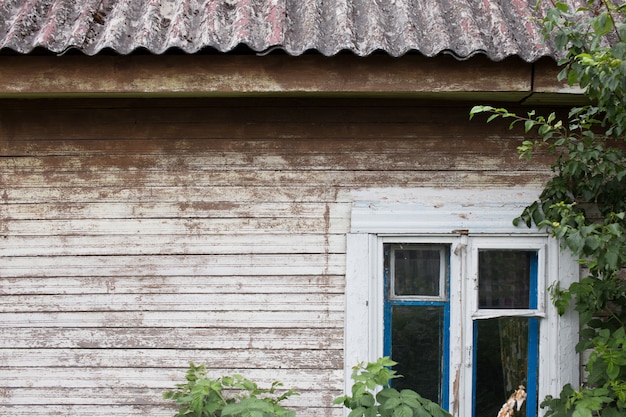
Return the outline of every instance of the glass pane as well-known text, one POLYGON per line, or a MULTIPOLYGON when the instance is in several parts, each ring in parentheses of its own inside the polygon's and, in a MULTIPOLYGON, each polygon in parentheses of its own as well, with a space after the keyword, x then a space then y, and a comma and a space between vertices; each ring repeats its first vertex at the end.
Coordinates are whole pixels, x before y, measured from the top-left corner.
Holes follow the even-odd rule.
MULTIPOLYGON (((475 350, 475 371, 476 375, 475 388, 475 417, 495 417, 502 406, 512 393, 521 385, 528 389, 529 351, 529 321, 534 319, 515 317, 503 317, 493 319, 479 320, 475 321, 475 350)), ((527 400, 515 416, 526 416, 526 404, 536 404, 536 402, 527 400)), ((529 394, 536 391, 531 387, 529 394)), ((532 370, 532 375, 536 375, 536 370, 532 370)), ((537 337, 531 339, 536 341, 537 337)))
POLYGON ((502 309, 530 308, 531 274, 531 260, 536 257, 536 251, 490 250, 479 251, 479 308, 502 309))
POLYGON ((441 268, 441 249, 430 246, 406 245, 395 247, 393 253, 393 275, 394 295, 399 296, 413 296, 417 295, 426 296, 440 296, 441 268))
POLYGON ((393 379, 393 388, 400 389, 411 388, 424 397, 437 402, 441 403, 441 397, 443 349, 443 329, 444 307, 418 306, 393 306, 392 311, 392 329, 391 358, 399 364, 395 368, 403 378, 393 379))

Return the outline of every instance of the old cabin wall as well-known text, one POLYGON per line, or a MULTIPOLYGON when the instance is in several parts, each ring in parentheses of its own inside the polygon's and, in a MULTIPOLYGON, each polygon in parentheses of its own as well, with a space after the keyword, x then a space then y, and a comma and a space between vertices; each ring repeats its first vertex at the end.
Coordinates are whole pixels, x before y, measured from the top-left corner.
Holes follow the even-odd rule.
POLYGON ((519 161, 514 150, 518 143, 504 126, 468 121, 468 107, 408 101, 362 100, 177 99, 173 100, 47 100, 3 101, 0 108, 0 416, 170 416, 174 410, 160 399, 162 391, 183 380, 187 362, 207 363, 215 376, 238 371, 266 386, 276 378, 303 394, 289 403, 302 408, 300 416, 341 416, 341 410, 330 405, 343 388, 345 235, 349 228, 351 203, 366 189, 397 188, 418 199, 420 187, 468 188, 537 187, 548 175, 546 159, 538 158, 529 163, 519 161))

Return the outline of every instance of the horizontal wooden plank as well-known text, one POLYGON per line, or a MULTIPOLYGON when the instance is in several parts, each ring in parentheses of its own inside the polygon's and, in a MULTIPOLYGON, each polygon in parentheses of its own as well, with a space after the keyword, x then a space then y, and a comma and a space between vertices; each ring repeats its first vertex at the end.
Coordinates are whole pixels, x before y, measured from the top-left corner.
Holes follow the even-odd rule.
POLYGON ((12 349, 0 349, 0 367, 53 367, 76 368, 111 367, 157 368, 185 368, 190 362, 197 363, 218 364, 224 368, 268 368, 297 369, 340 369, 343 365, 343 349, 330 350, 312 349, 273 349, 269 350, 259 349, 213 349, 189 350, 182 347, 178 349, 12 349))
MULTIPOLYGON (((186 368, 134 368, 130 367, 110 368, 101 368, 91 367, 78 369, 70 368, 46 367, 13 367, 9 368, 0 368, 0 381, 4 381, 4 387, 42 388, 49 387, 82 388, 93 387, 148 388, 171 389, 177 383, 184 381, 186 368)), ((292 369, 270 368, 262 369, 224 368, 209 368, 210 373, 218 376, 225 375, 240 374, 256 382, 261 386, 270 386, 273 381, 281 381, 285 387, 292 387, 297 390, 315 390, 323 387, 328 390, 337 391, 343 389, 343 369, 292 369)))
MULTIPOLYGON (((93 175, 97 178, 86 178, 81 172, 64 175, 56 174, 59 178, 52 180, 44 174, 27 175, 24 182, 20 174, 0 174, 0 181, 11 186, 6 196, 6 202, 19 202, 27 205, 23 207, 12 207, 17 213, 17 218, 26 217, 19 212, 30 210, 34 212, 29 218, 42 218, 43 213, 36 203, 42 201, 38 198, 41 193, 47 194, 73 190, 77 192, 63 201, 51 201, 49 214, 44 218, 62 218, 61 215, 74 215, 78 218, 103 217, 117 218, 140 217, 144 218, 199 217, 275 217, 292 218, 300 213, 302 217, 315 217, 323 214, 328 203, 331 216, 341 213, 341 209, 335 205, 335 201, 319 201, 317 208, 305 210, 301 201, 304 196, 294 197, 294 201, 286 201, 281 193, 275 194, 273 188, 300 187, 303 192, 313 191, 318 194, 320 188, 327 187, 341 189, 368 187, 386 187, 397 184, 406 187, 420 188, 426 182, 439 181, 443 183, 457 177, 475 181, 482 174, 495 180, 517 175, 522 182, 539 175, 545 178, 550 170, 548 165, 532 167, 499 161, 491 167, 487 161, 481 161, 472 169, 435 169, 400 171, 378 169, 362 172, 357 171, 293 173, 268 176, 259 175, 253 180, 244 178, 238 173, 226 174, 224 180, 195 179, 196 175, 173 176, 161 173, 155 174, 149 183, 139 175, 99 173, 93 175), (178 188, 182 194, 178 200, 155 201, 149 197, 140 200, 136 198, 150 193, 167 195, 168 190, 178 188), (225 190, 224 194, 204 199, 188 195, 185 186, 179 184, 189 184, 206 195, 214 187, 225 190), (110 194, 115 195, 130 188, 136 192, 127 199, 123 207, 119 201, 106 202, 110 194), (102 201, 97 198, 91 201, 83 199, 83 193, 89 194, 94 186, 99 188, 102 201), (247 188, 247 192, 237 196, 228 187, 234 189, 247 188), (29 193, 34 201, 20 201, 19 196, 29 193), (257 201, 254 192, 264 194, 264 200, 257 201), (111 203, 110 211, 102 212, 102 205, 111 203), (72 205, 74 201, 82 203, 72 205)), ((310 205, 315 202, 305 198, 304 203, 310 205)), ((203 178, 212 176, 199 174, 203 178)))
POLYGON ((99 235, 132 235, 136 237, 158 235, 206 235, 230 233, 246 234, 289 233, 345 233, 349 228, 349 219, 345 217, 322 217, 316 218, 246 218, 240 219, 226 218, 211 218, 123 219, 98 219, 28 220, 6 220, 3 224, 3 234, 36 236, 99 235))
POLYGON ((147 239, 140 236, 128 234, 118 235, 111 234, 103 235, 70 235, 40 236, 13 234, 4 236, 0 242, 0 256, 70 256, 93 255, 153 255, 158 254, 185 255, 266 254, 345 253, 345 234, 322 234, 321 230, 319 234, 307 234, 293 233, 288 236, 281 234, 216 235, 218 234, 204 235, 187 234, 177 235, 150 235, 147 239))
MULTIPOLYGON (((339 140, 356 138, 363 139, 398 138, 408 139, 426 137, 435 137, 452 139, 470 135, 479 136, 481 131, 488 136, 497 136, 504 139, 511 138, 518 140, 523 140, 523 132, 509 132, 507 127, 497 123, 490 127, 481 121, 454 123, 453 117, 448 120, 417 120, 413 123, 393 122, 376 122, 377 115, 369 114, 371 121, 358 123, 329 123, 322 119, 312 122, 257 122, 205 122, 200 120, 192 123, 160 123, 137 121, 122 121, 114 123, 98 122, 94 125, 90 125, 85 121, 69 120, 58 118, 47 122, 38 118, 38 123, 26 125, 27 121, 5 123, 7 128, 0 130, 4 137, 19 140, 32 139, 39 140, 46 138, 53 140, 104 140, 124 138, 131 140, 157 139, 210 140, 245 140, 300 139, 313 140, 328 139, 339 140)), ((119 113, 111 112, 104 115, 110 118, 116 118, 119 113)), ((467 106, 466 118, 471 107, 467 106)), ((55 118, 55 113, 50 113, 55 118)))
MULTIPOLYGON (((398 154, 408 152, 417 155, 419 149, 414 146, 418 144, 426 151, 450 153, 454 149, 478 152, 475 148, 478 144, 501 145, 503 152, 527 136, 521 128, 509 130, 509 123, 496 120, 486 125, 482 120, 468 121, 470 106, 461 110, 434 107, 429 114, 415 108, 403 109, 399 107, 363 109, 359 120, 328 121, 329 116, 320 116, 309 122, 297 116, 285 121, 215 121, 195 120, 188 123, 176 121, 144 121, 144 126, 132 126, 137 120, 116 124, 99 121, 81 126, 66 119, 66 113, 47 110, 41 114, 36 125, 21 116, 5 121, 2 127, 10 130, 0 138, 0 145, 6 145, 5 156, 10 157, 49 156, 67 157, 81 155, 106 159, 107 155, 127 156, 140 155, 167 156, 176 155, 216 157, 226 155, 268 156, 275 155, 327 155, 352 152, 367 154, 380 153, 398 154), (143 129, 169 128, 177 129, 177 134, 167 138, 160 135, 142 136, 143 129), (268 132, 273 128, 272 136, 255 135, 253 129, 257 129, 259 133, 268 132), (285 134, 291 130, 304 132, 303 137, 285 134), (337 137, 337 133, 353 133, 345 137, 337 137), (452 149, 437 149, 448 143, 452 149), (46 125, 56 130, 51 132, 45 130, 46 125), (239 135, 246 128, 251 134, 239 135), (207 134, 195 136, 201 129, 207 134), (390 116, 388 112, 397 112, 397 116, 390 116), (336 134, 327 134, 330 129, 336 134)), ((151 109, 138 107, 131 110, 136 120, 151 109)), ((102 113, 102 117, 121 117, 121 110, 113 110, 107 113, 102 113)), ((191 109, 183 109, 193 117, 206 118, 191 109)), ((98 110, 89 110, 84 116, 91 119, 98 110)), ((498 153, 498 149, 484 149, 485 154, 498 153)), ((118 166, 114 159, 110 159, 111 166, 118 166)), ((325 111, 342 112, 330 107, 325 111)), ((320 107, 310 110, 320 112, 320 107)), ((284 108, 275 108, 278 113, 284 108)), ((299 108, 300 113, 307 108, 299 108)))
POLYGON ((199 255, 117 256, 78 256, 6 257, 1 259, 0 268, 0 276, 5 277, 101 276, 150 276, 187 275, 191 276, 202 275, 318 275, 326 274, 339 275, 345 274, 345 255, 341 254, 283 254, 199 255))
MULTIPOLYGON (((210 98, 179 97, 175 99, 159 97, 155 97, 150 100, 130 96, 113 98, 106 100, 94 97, 32 100, 32 104, 25 100, 12 100, 12 109, 35 108, 42 111, 54 104, 57 109, 70 112, 74 109, 86 110, 91 109, 101 109, 107 111, 114 109, 120 109, 131 110, 138 107, 144 107, 148 109, 194 109, 210 117, 212 108, 216 110, 216 120, 221 116, 219 110, 226 112, 237 108, 236 114, 253 113, 258 109, 265 109, 259 114, 274 120, 283 118, 289 120, 303 108, 318 109, 323 109, 330 114, 333 110, 339 113, 338 119, 342 119, 339 115, 349 118, 352 113, 359 115, 359 109, 387 109, 398 108, 399 112, 408 116, 415 113, 415 108, 423 108, 434 112, 442 108, 466 108, 464 104, 458 102, 454 103, 447 100, 420 99, 416 98, 396 96, 389 97, 372 97, 366 100, 361 97, 352 97, 348 96, 338 97, 311 96, 303 97, 269 96, 227 97, 223 96, 210 98), (276 114, 268 115, 280 108, 290 109, 285 115, 276 114)), ((307 115, 312 118, 316 115, 307 115)))
POLYGON ((192 185, 181 187, 160 187, 138 188, 129 187, 111 188, 102 188, 95 184, 91 187, 65 187, 61 184, 55 184, 49 187, 29 188, 10 187, 3 191, 3 202, 7 204, 34 203, 78 203, 99 201, 103 203, 114 202, 132 203, 165 202, 185 203, 192 204, 196 202, 245 202, 249 203, 258 202, 286 202, 290 203, 307 202, 325 203, 352 202, 347 193, 342 194, 332 187, 297 187, 268 185, 264 187, 246 186, 196 187, 192 185))
MULTIPOLYGON (((228 153, 233 152, 267 154, 290 151, 294 153, 327 153, 334 148, 339 154, 350 148, 357 150, 396 153, 398 149, 417 151, 409 146, 411 140, 424 145, 424 151, 436 149, 435 142, 446 142, 455 148, 469 148, 470 152, 475 152, 469 144, 496 141, 518 141, 528 136, 520 125, 509 130, 510 121, 496 120, 488 124, 479 116, 474 120, 468 120, 472 103, 462 107, 448 107, 434 105, 430 108, 409 106, 354 107, 350 108, 296 106, 295 110, 284 107, 269 107, 265 113, 258 109, 230 108, 222 112, 223 119, 208 116, 206 112, 213 111, 190 108, 149 108, 145 102, 130 109, 61 109, 54 111, 49 108, 39 111, 34 105, 22 111, 3 108, 0 144, 7 144, 7 156, 47 155, 69 156, 84 152, 88 155, 127 154, 202 154, 209 150, 228 153), (160 114, 160 120, 153 120, 150 113, 160 114), (83 120, 70 117, 82 112, 83 120), (38 123, 31 123, 36 114, 38 123), (117 123, 108 123, 113 117, 117 123)), ((528 111, 510 107, 511 111, 528 111)), ((544 115, 556 110, 553 106, 544 115)), ((568 115, 561 108, 561 117, 568 115)), ((496 151, 485 149, 487 153, 496 151)))
POLYGON ((343 293, 345 282, 345 277, 340 275, 324 275, 310 276, 198 276, 128 276, 79 277, 43 278, 1 278, 0 283, 0 295, 70 294, 220 294, 237 292, 239 294, 289 294, 304 293, 337 294, 343 293))
MULTIPOLYGON (((3 194, 3 199, 6 204, 37 203, 73 203, 78 204, 99 201, 105 203, 112 202, 139 203, 164 202, 189 203, 201 201, 222 202, 285 202, 352 203, 352 191, 370 187, 369 183, 356 187, 330 186, 304 186, 300 187, 285 185, 248 186, 184 187, 151 187, 143 188, 121 187, 117 188, 85 187, 64 187, 59 183, 48 187, 21 188, 17 187, 7 188, 3 194)), ((405 186, 408 190, 424 187, 456 189, 461 188, 478 188, 525 187, 542 185, 550 176, 550 171, 548 167, 542 171, 458 171, 448 172, 430 171, 416 172, 413 180, 415 184, 404 185, 394 181, 383 186, 387 187, 405 186)), ((381 183, 376 188, 384 188, 381 183)))
MULTIPOLYGON (((387 111, 390 116, 397 117, 393 112, 393 108, 409 119, 414 118, 418 108, 437 114, 442 108, 451 109, 464 109, 468 107, 462 103, 429 99, 421 99, 402 97, 375 97, 365 100, 361 97, 286 97, 268 96, 226 97, 225 96, 209 98, 179 97, 175 99, 156 97, 150 99, 131 97, 121 97, 105 100, 93 97, 53 99, 3 100, 0 104, 24 116, 23 109, 29 109, 44 113, 52 108, 60 112, 65 112, 70 116, 79 111, 89 115, 93 111, 123 110, 131 117, 134 109, 141 108, 146 109, 146 116, 158 121, 167 115, 194 120, 195 115, 186 113, 195 111, 206 116, 208 120, 227 120, 228 115, 236 121, 242 121, 234 117, 244 115, 251 117, 258 112, 259 120, 291 120, 299 115, 303 118, 316 118, 319 112, 326 112, 330 118, 334 113, 337 120, 351 120, 352 115, 362 120, 364 110, 370 109, 373 113, 387 111), (310 109, 313 114, 303 114, 302 109, 310 109), (285 109, 285 114, 275 114, 281 109, 285 109)), ((92 120, 102 120, 99 116, 92 120)))
MULTIPOLYGON (((447 101, 423 100, 395 97, 362 99, 358 98, 314 98, 258 97, 228 98, 222 97, 210 99, 177 98, 173 99, 153 98, 149 100, 132 98, 121 98, 105 100, 94 98, 77 98, 33 100, 1 100, 0 105, 8 120, 27 128, 32 126, 26 123, 33 114, 40 116, 40 122, 48 124, 58 120, 72 120, 76 123, 82 122, 86 126, 109 125, 108 121, 111 114, 115 114, 121 124, 141 123, 152 124, 182 124, 207 123, 211 124, 223 122, 232 123, 235 129, 239 124, 265 122, 281 123, 298 121, 302 123, 313 123, 323 121, 327 123, 371 123, 374 116, 382 123, 397 122, 411 123, 417 120, 430 121, 461 120, 468 123, 468 112, 471 104, 447 101)), ((517 111, 519 106, 511 105, 511 111, 517 111)))
POLYGON ((180 349, 182 343, 185 349, 275 349, 283 350, 300 349, 343 349, 343 329, 339 328, 280 329, 262 328, 187 328, 183 327, 165 328, 113 328, 109 327, 97 328, 56 328, 0 327, 0 348, 121 348, 125 347, 141 349, 180 349))
POLYGON ((7 312, 58 312, 91 311, 111 312, 120 311, 223 311, 227 312, 248 311, 293 311, 304 308, 308 311, 343 311, 344 294, 311 293, 240 294, 234 287, 231 293, 203 294, 97 294, 78 295, 74 294, 62 295, 5 295, 0 298, 0 313, 7 312))
POLYGON ((110 327, 124 327, 129 328, 144 327, 148 328, 152 327, 223 328, 280 328, 284 329, 303 328, 338 328, 343 326, 343 312, 337 311, 310 311, 303 305, 298 311, 238 311, 234 312, 218 311, 211 312, 203 311, 195 312, 165 311, 125 312, 58 312, 36 313, 6 313, 0 314, 0 327, 83 327, 87 328, 110 327))
MULTIPOLYGON (((102 139, 123 137, 136 139, 149 138, 193 139, 198 138, 216 139, 306 138, 331 138, 336 137, 381 138, 386 128, 389 137, 419 133, 415 137, 434 135, 444 137, 465 136, 471 132, 498 132, 504 136, 523 135, 523 128, 510 133, 508 123, 496 121, 486 126, 482 120, 470 121, 468 115, 472 104, 429 101, 385 101, 369 99, 358 105, 343 100, 326 101, 325 105, 316 105, 310 100, 277 100, 272 103, 240 99, 240 105, 220 105, 219 100, 175 101, 109 101, 111 105, 88 105, 89 101, 69 100, 52 102, 32 101, 28 107, 7 100, 3 110, 2 137, 14 139, 23 137, 61 139, 102 139), (50 107, 50 103, 59 104, 56 108, 50 107)), ((510 106, 511 111, 517 111, 516 106, 510 106)))
MULTIPOLYGON (((3 388, 3 398, 5 402, 15 405, 32 405, 36 406, 47 405, 51 406, 62 405, 108 405, 115 404, 119 406, 138 405, 148 405, 164 407, 170 402, 162 400, 162 394, 164 390, 156 388, 128 388, 103 387, 97 388, 67 388, 48 387, 46 388, 3 388)), ((299 391, 299 395, 286 400, 281 404, 292 408, 304 406, 314 408, 324 408, 332 406, 332 400, 344 393, 338 390, 328 390, 321 387, 316 391, 303 390, 299 391)), ((168 417, 174 415, 173 410, 168 417)), ((147 417, 153 414, 146 414, 147 417)))
POLYGON ((340 151, 297 153, 287 150, 267 155, 254 153, 224 152, 211 151, 205 155, 135 155, 121 154, 65 156, 34 156, 8 157, 0 159, 0 172, 6 181, 11 171, 18 175, 15 182, 34 187, 45 181, 62 184, 64 180, 75 186, 98 182, 106 186, 116 186, 125 181, 130 181, 147 186, 169 185, 174 182, 218 186, 231 183, 235 185, 274 182, 284 184, 294 183, 337 184, 342 179, 348 186, 377 179, 370 171, 381 171, 382 181, 387 180, 392 176, 387 171, 399 171, 392 174, 409 178, 412 171, 440 171, 525 170, 549 168, 550 159, 539 154, 529 161, 519 159, 516 148, 520 145, 520 141, 501 141, 482 141, 470 144, 473 148, 462 148, 455 144, 439 141, 432 150, 421 148, 419 141, 414 141, 411 149, 390 152, 380 150, 365 152, 357 148, 340 151))
POLYGON ((114 403, 118 406, 139 405, 149 405, 161 407, 167 406, 168 402, 162 400, 163 389, 153 388, 135 388, 129 387, 121 388, 109 387, 87 388, 69 388, 57 387, 35 388, 20 388, 3 388, 3 399, 5 404, 42 406, 73 405, 100 405, 109 406, 114 403))
MULTIPOLYGON (((297 126, 293 119, 287 124, 275 123, 277 135, 267 138, 260 138, 254 135, 235 138, 231 135, 224 138, 208 135, 197 138, 185 136, 185 128, 191 124, 178 124, 178 136, 167 138, 155 136, 145 138, 128 136, 133 130, 119 130, 119 136, 95 139, 78 136, 83 132, 99 132, 110 127, 103 125, 80 130, 70 124, 65 135, 31 135, 28 130, 34 125, 15 126, 13 131, 1 137, 0 142, 4 149, 3 156, 21 158, 56 157, 62 160, 68 157, 75 161, 79 155, 88 159, 99 158, 113 168, 121 166, 120 162, 128 162, 132 156, 153 156, 164 157, 167 162, 174 156, 182 157, 178 164, 166 164, 174 171, 191 168, 184 160, 199 161, 195 166, 205 166, 199 157, 228 162, 231 155, 233 162, 243 165, 243 158, 247 158, 247 162, 258 161, 275 156, 306 155, 361 154, 399 155, 407 153, 419 158, 421 153, 439 153, 461 158, 455 151, 465 151, 471 154, 493 155, 498 154, 505 156, 526 136, 522 131, 510 131, 496 121, 487 125, 480 121, 468 122, 467 114, 446 116, 446 120, 436 121, 436 116, 429 114, 427 120, 419 120, 414 110, 404 110, 414 114, 403 116, 412 120, 395 120, 387 124, 381 118, 384 114, 366 114, 361 117, 376 118, 376 122, 352 122, 345 120, 339 124, 320 119, 317 123, 300 122, 301 128, 311 131, 308 136, 317 132, 317 136, 302 138, 282 135, 282 127, 297 126), (335 138, 315 129, 318 127, 351 130, 354 134, 345 138, 335 138), (449 129, 457 129, 463 135, 450 135, 449 129), (371 132, 386 132, 370 138, 371 132), (119 161, 111 156, 121 157, 119 161)), ((234 121, 232 125, 224 126, 223 122, 203 123, 196 121, 193 126, 206 126, 209 132, 219 126, 225 132, 237 132, 241 125, 241 121, 234 121)), ((63 128, 61 116, 48 122, 58 129, 63 128)), ((262 125, 246 123, 249 128, 256 126, 260 129, 271 126, 265 120, 262 125)), ((49 117, 55 114, 49 111, 41 117, 49 117)), ((175 126, 177 122, 168 122, 168 126, 175 126)), ((119 116, 115 111, 108 116, 119 116)), ((391 111, 402 112, 397 107, 391 111)), ((4 126, 12 126, 10 120, 4 126)), ((142 112, 137 108, 133 113, 142 112)), ((446 112, 450 109, 439 109, 446 112)), ((148 169, 153 166, 142 167, 148 169)))
MULTIPOLYGON (((157 192, 161 187, 175 187, 180 184, 191 184, 195 187, 248 187, 261 190, 268 187, 291 187, 300 186, 304 189, 316 187, 338 187, 342 188, 367 186, 380 187, 396 184, 419 187, 427 173, 441 177, 463 170, 468 175, 490 171, 496 171, 502 174, 515 172, 519 175, 527 175, 531 172, 547 172, 549 168, 548 164, 540 167, 522 165, 505 161, 474 161, 474 166, 455 169, 449 161, 446 169, 429 166, 426 170, 416 166, 414 170, 396 171, 390 167, 386 172, 381 167, 363 172, 359 171, 286 173, 268 175, 254 174, 255 179, 245 178, 241 173, 231 173, 215 178, 215 174, 171 175, 164 173, 153 173, 152 178, 142 178, 145 174, 126 174, 101 172, 85 175, 81 173, 56 174, 53 180, 45 174, 0 174, 0 182, 11 185, 11 188, 75 188, 100 186, 103 192, 132 187, 136 189, 152 189, 157 192)), ((243 217, 260 216, 267 213, 260 205, 258 215, 252 210, 246 210, 246 206, 251 206, 250 202, 238 203, 235 199, 231 204, 232 212, 225 211, 229 206, 222 200, 199 202, 201 201, 181 202, 165 210, 157 211, 147 204, 145 208, 138 207, 139 211, 136 215, 140 215, 144 212, 152 217, 171 217, 172 212, 180 211, 181 217, 205 216, 209 214, 215 216, 224 213, 228 218, 240 212, 243 217)), ((275 216, 285 213, 286 217, 293 217, 294 210, 288 211, 288 206, 276 212, 275 216)), ((266 194, 267 202, 272 203, 272 192, 266 194)), ((118 216, 115 211, 111 216, 118 216)), ((121 214, 126 215, 122 209, 121 214)))
POLYGON ((9 403, 0 403, 0 415, 16 417, 32 417, 33 415, 53 417, 84 416, 96 416, 105 415, 108 417, 171 417, 176 413, 176 409, 172 406, 164 404, 152 405, 113 405, 109 404, 65 405, 13 405, 9 403))
MULTIPOLYGON (((326 216, 333 218, 346 217, 350 212, 350 205, 345 203, 285 202, 241 202, 237 201, 227 202, 200 201, 178 202, 166 202, 158 201, 142 203, 122 202, 108 202, 95 201, 76 204, 66 202, 44 203, 23 203, 15 205, 0 205, 0 216, 9 218, 13 220, 58 219, 122 219, 213 218, 322 218, 326 216)), ((14 185, 19 188, 19 183, 14 185)))
MULTIPOLYGON (((108 417, 172 417, 176 412, 176 408, 164 405, 102 405, 98 404, 92 405, 57 405, 45 406, 23 405, 8 405, 0 404, 0 415, 15 417, 27 417, 38 416, 57 417, 80 416, 99 416, 104 415, 108 417)), ((321 408, 309 407, 305 404, 297 405, 297 417, 340 417, 344 415, 342 409, 337 406, 330 408, 321 408)))
POLYGON ((208 322, 199 327, 185 327, 173 322, 170 327, 139 328, 109 327, 75 328, 68 320, 64 320, 66 327, 24 327, 23 320, 5 321, 6 326, 0 326, 0 348, 91 348, 175 349, 231 349, 235 350, 248 349, 276 349, 280 350, 305 349, 337 350, 343 348, 343 327, 323 328, 258 328, 241 326, 237 327, 207 327, 208 322))

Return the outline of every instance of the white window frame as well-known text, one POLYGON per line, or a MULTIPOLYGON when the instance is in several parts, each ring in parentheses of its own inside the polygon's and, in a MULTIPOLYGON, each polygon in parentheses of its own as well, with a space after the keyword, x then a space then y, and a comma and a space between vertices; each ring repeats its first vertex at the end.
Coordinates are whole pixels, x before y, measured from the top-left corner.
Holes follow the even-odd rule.
POLYGON ((476 199, 476 191, 457 190, 442 199, 440 190, 433 190, 439 200, 429 199, 424 190, 420 195, 429 203, 407 203, 365 202, 352 204, 351 231, 347 234, 345 352, 345 370, 346 392, 350 392, 352 367, 358 362, 373 361, 383 355, 383 314, 384 304, 383 243, 405 243, 449 244, 451 248, 449 301, 450 305, 449 400, 444 406, 456 417, 471 417, 472 403, 472 325, 463 326, 463 312, 471 312, 473 318, 485 318, 500 312, 478 309, 476 298, 462 295, 478 293, 472 289, 477 284, 477 248, 533 249, 538 251, 538 309, 509 312, 514 315, 528 317, 540 317, 538 395, 539 404, 547 395, 558 395, 563 385, 570 383, 577 387, 579 379, 579 356, 575 351, 575 345, 578 340, 578 317, 572 310, 560 317, 551 302, 548 287, 557 280, 565 287, 579 278, 579 268, 572 256, 560 249, 557 241, 536 229, 512 226, 512 218, 519 214, 530 201, 518 192, 497 193, 498 202, 490 202, 488 196, 476 199), (476 204, 467 204, 468 198, 475 198, 476 204))

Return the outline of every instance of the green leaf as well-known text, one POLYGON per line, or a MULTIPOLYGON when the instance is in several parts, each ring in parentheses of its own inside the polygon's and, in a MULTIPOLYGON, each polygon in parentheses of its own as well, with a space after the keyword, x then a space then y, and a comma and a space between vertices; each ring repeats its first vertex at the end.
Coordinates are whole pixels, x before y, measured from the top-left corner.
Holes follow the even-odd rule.
POLYGON ((601 410, 601 417, 624 417, 624 410, 619 410, 615 408, 611 407, 607 407, 601 410))
POLYGON ((579 231, 576 231, 569 233, 565 239, 567 246, 571 249, 573 253, 577 254, 581 254, 585 243, 585 238, 581 235, 579 231))
POLYGON ((424 407, 431 415, 436 416, 440 415, 445 413, 445 410, 444 410, 436 403, 432 401, 428 400, 423 405, 424 407))
POLYGON ((569 86, 573 86, 578 83, 579 79, 578 74, 575 72, 571 70, 567 72, 567 78, 569 86))
POLYGON ((556 8, 562 12, 568 12, 569 8, 569 5, 565 3, 561 2, 556 2, 555 5, 556 8))
POLYGON ((378 363, 383 366, 386 367, 392 367, 398 364, 396 363, 398 362, 393 361, 390 357, 386 356, 378 359, 377 362, 378 363))
POLYGON ((418 399, 416 398, 404 398, 402 399, 402 403, 403 403, 414 409, 423 407, 422 406, 422 405, 418 399))
POLYGON ((612 223, 607 225, 606 226, 606 230, 613 235, 618 237, 622 235, 624 226, 621 225, 616 223, 612 223))
POLYGON ((400 391, 400 397, 404 400, 409 398, 422 399, 421 395, 420 395, 416 392, 410 389, 404 389, 400 391))
POLYGON ((621 369, 619 366, 614 366, 616 365, 612 362, 607 363, 607 370, 606 368, 607 376, 612 380, 616 380, 620 373, 621 369))
POLYGON ((333 404, 337 405, 341 404, 345 404, 347 401, 349 397, 345 395, 338 397, 333 400, 333 404))
POLYGON ((394 409, 399 406, 403 403, 398 397, 390 397, 392 398, 388 398, 383 401, 381 401, 381 408, 386 409, 394 409))
POLYGON ((473 106, 469 113, 470 117, 470 121, 477 113, 487 112, 492 110, 494 109, 490 106, 478 105, 474 106, 473 106))
POLYGON ((375 402, 374 396, 371 394, 369 393, 365 393, 360 399, 360 403, 361 405, 366 407, 370 407, 374 406, 375 402))
POLYGON ((573 417, 593 417, 592 414, 591 410, 590 410, 586 408, 578 407, 573 411, 572 416, 573 417))
POLYGON ((617 270, 621 266, 619 262, 619 253, 618 249, 613 246, 607 248, 605 254, 604 252, 604 256, 606 263, 607 267, 611 270, 617 270))
POLYGON ((351 411, 348 415, 348 417, 360 417, 364 416, 366 409, 363 407, 357 407, 351 411))
POLYGON ((385 401, 389 398, 400 398, 400 392, 397 390, 393 388, 383 388, 377 395, 377 399, 381 402, 385 401))
POLYGON ((501 116, 498 114, 493 114, 491 115, 487 118, 486 123, 488 123, 501 116))
POLYGON ((598 16, 594 22, 593 26, 597 36, 602 36, 608 33, 612 30, 613 26, 612 20, 606 11, 598 16))
POLYGON ((352 387, 352 396, 356 398, 360 397, 361 396, 367 391, 367 387, 365 384, 361 383, 354 383, 352 387))
POLYGON ((413 411, 410 407, 405 405, 401 405, 395 409, 393 413, 393 417, 413 417, 413 411))

